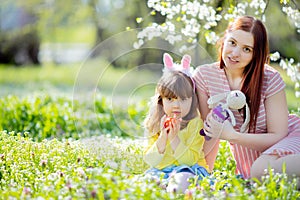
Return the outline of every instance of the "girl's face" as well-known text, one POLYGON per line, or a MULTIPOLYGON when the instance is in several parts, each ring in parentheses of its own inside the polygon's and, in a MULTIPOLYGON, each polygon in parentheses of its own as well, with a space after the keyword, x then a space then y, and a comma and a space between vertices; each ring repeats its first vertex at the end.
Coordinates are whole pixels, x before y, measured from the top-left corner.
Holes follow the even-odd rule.
POLYGON ((253 56, 254 38, 252 34, 248 32, 241 30, 234 30, 236 31, 229 32, 226 37, 224 41, 223 49, 222 54, 222 58, 225 64, 227 69, 231 70, 232 69, 240 69, 243 71, 245 67, 249 64, 252 59, 253 56))
POLYGON ((162 98, 164 112, 165 112, 167 116, 173 117, 176 116, 176 118, 182 118, 186 116, 189 112, 191 108, 192 101, 192 97, 186 98, 187 99, 173 98, 169 98, 163 97, 165 98, 162 98))

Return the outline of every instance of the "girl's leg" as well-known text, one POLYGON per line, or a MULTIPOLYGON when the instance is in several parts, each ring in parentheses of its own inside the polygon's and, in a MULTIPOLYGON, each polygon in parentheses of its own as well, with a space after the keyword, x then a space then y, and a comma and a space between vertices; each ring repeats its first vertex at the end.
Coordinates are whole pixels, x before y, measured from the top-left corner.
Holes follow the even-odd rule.
POLYGON ((255 177, 259 179, 265 174, 265 169, 266 171, 269 167, 273 169, 275 173, 281 173, 283 170, 282 166, 285 164, 285 173, 290 177, 294 176, 298 177, 298 189, 300 186, 300 170, 299 166, 300 162, 300 154, 292 154, 282 157, 280 157, 276 155, 261 155, 253 164, 251 168, 251 177, 255 177))
POLYGON ((178 173, 177 173, 173 176, 170 178, 169 183, 166 189, 169 192, 184 193, 186 189, 187 189, 190 184, 189 179, 190 178, 196 175, 192 174, 194 173, 186 172, 180 172, 178 173))

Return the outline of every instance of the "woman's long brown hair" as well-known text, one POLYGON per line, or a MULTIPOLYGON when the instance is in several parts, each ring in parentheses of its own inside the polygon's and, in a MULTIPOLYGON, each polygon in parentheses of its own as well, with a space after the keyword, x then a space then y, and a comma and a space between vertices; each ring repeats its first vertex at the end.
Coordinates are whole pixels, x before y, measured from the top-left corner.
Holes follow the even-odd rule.
MULTIPOLYGON (((241 30, 252 33, 254 40, 253 57, 251 61, 245 68, 243 74, 243 83, 241 91, 246 95, 247 102, 249 106, 250 110, 250 114, 249 131, 255 132, 257 120, 261 98, 261 92, 263 84, 264 74, 264 67, 266 63, 269 63, 269 46, 266 28, 263 23, 259 20, 251 16, 243 16, 238 18, 228 25, 223 41, 226 36, 226 33, 236 30, 241 30)), ((226 67, 224 61, 222 60, 223 42, 222 43, 219 56, 220 60, 220 67, 222 68, 226 67)))

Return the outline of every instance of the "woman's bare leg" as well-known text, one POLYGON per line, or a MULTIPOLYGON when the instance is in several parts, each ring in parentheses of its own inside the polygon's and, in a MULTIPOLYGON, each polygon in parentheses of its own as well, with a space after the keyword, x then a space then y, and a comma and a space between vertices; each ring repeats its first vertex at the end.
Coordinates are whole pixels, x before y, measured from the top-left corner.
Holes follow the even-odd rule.
POLYGON ((251 168, 251 177, 254 177, 260 179, 264 175, 266 171, 269 167, 273 169, 275 173, 282 173, 283 171, 283 164, 285 164, 285 173, 290 177, 294 176, 298 177, 298 189, 300 186, 300 166, 299 168, 300 162, 300 154, 293 154, 282 157, 280 157, 276 155, 261 155, 253 164, 251 168))

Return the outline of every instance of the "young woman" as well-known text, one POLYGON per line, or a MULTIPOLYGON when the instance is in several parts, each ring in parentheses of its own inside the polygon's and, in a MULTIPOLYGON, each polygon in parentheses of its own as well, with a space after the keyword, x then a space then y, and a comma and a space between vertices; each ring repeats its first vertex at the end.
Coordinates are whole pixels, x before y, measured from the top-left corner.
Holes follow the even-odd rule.
POLYGON ((185 55, 182 60, 181 65, 176 66, 169 54, 164 54, 164 61, 165 67, 163 75, 157 84, 156 91, 151 103, 149 112, 145 120, 146 134, 149 140, 144 156, 145 162, 149 164, 151 168, 146 173, 158 178, 163 177, 165 183, 167 187, 167 191, 174 192, 184 192, 190 183, 188 179, 193 176, 197 175, 201 178, 209 175, 203 150, 204 137, 200 136, 199 132, 203 125, 199 115, 197 97, 195 89, 195 84, 192 78, 192 75, 189 70, 190 61, 190 57, 185 55))
POLYGON ((268 64, 269 54, 269 49, 266 29, 261 21, 250 16, 243 16, 238 18, 229 25, 221 42, 219 62, 198 67, 194 76, 197 88, 200 112, 202 117, 205 121, 204 126, 205 133, 214 139, 207 141, 204 148, 209 152, 206 157, 210 169, 212 169, 217 154, 219 138, 230 142, 232 151, 237 165, 237 172, 245 178, 255 177, 260 178, 270 166, 277 172, 282 172, 284 163, 286 166, 286 174, 300 176, 300 119, 295 115, 289 115, 284 88, 285 84, 277 71, 268 64), (245 118, 245 113, 243 110, 237 111, 233 111, 237 122, 234 128, 227 119, 223 124, 214 120, 210 113, 207 102, 210 97, 222 93, 231 91, 233 90, 240 90, 246 95, 246 99, 250 110, 250 117, 249 128, 246 133, 241 133, 239 130, 245 118), (214 145, 214 149, 209 147, 214 145))

